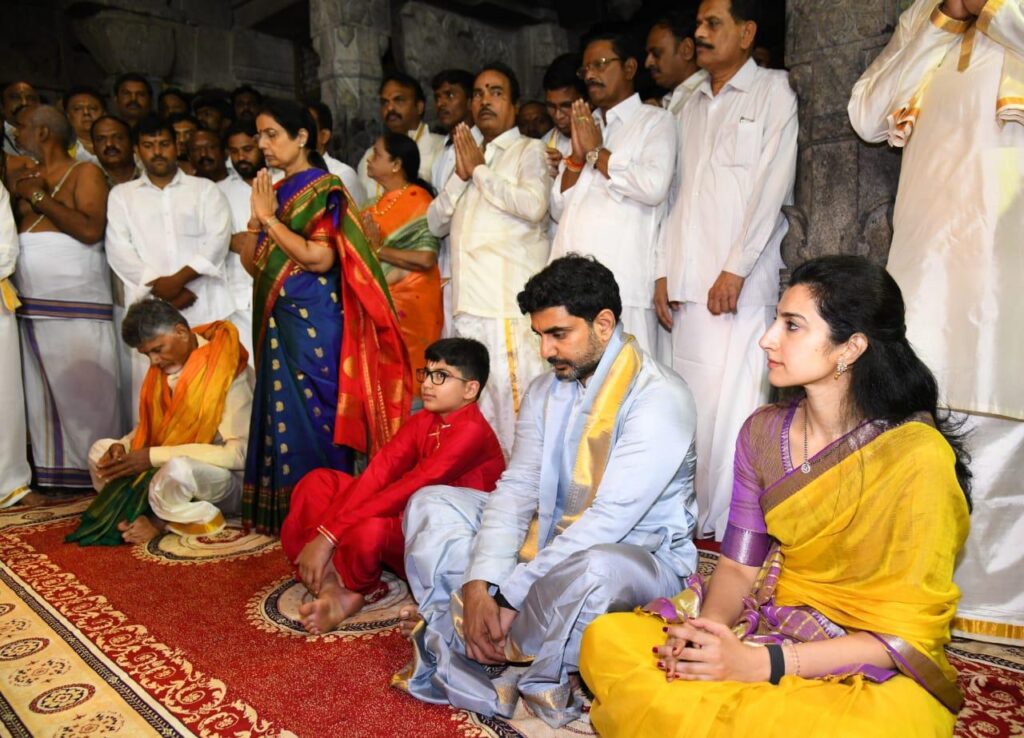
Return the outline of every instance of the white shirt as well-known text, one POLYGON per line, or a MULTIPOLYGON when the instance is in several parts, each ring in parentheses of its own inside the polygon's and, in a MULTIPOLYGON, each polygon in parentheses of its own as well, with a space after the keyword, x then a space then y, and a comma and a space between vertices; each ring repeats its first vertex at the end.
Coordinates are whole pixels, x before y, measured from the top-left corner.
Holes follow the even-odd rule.
MULTIPOLYGON (((444 144, 433 163, 430 182, 438 189, 447 181, 454 171, 456 162, 455 150, 450 133, 444 140, 444 144)), ((450 238, 447 234, 440 238, 440 246, 438 258, 438 265, 442 279, 451 277, 450 238)), ((474 124, 469 131, 478 145, 482 143, 483 137, 478 128, 474 124)), ((428 210, 428 225, 430 218, 428 210)))
MULTIPOLYGON (((232 471, 244 471, 250 425, 255 377, 253 369, 247 366, 229 385, 218 430, 212 442, 208 444, 199 443, 183 444, 175 446, 150 446, 150 461, 153 466, 159 468, 175 457, 184 457, 232 471)), ((167 377, 167 382, 172 395, 181 376, 181 371, 167 377)), ((129 448, 138 428, 136 427, 118 442, 129 448)), ((201 336, 197 336, 198 346, 204 346, 209 342, 201 336)))
MULTIPOLYGON (((419 176, 426 181, 436 185, 432 180, 432 167, 435 159, 444 148, 445 137, 431 132, 425 123, 421 122, 416 129, 408 132, 409 137, 416 141, 420 156, 419 176)), ((384 193, 381 187, 367 175, 367 162, 373 149, 372 145, 366 151, 358 164, 358 174, 364 188, 368 200, 376 200, 384 193)))
POLYGON ((543 144, 539 140, 523 137, 514 126, 486 145, 484 153, 485 164, 476 167, 470 180, 465 182, 456 174, 452 174, 429 207, 427 217, 431 232, 440 237, 450 233, 453 298, 453 315, 464 313, 486 318, 516 318, 521 316, 515 297, 527 280, 545 265, 550 245, 545 232, 550 184, 543 144))
POLYGON ((227 288, 225 262, 230 240, 232 220, 228 202, 217 185, 209 180, 188 175, 178 170, 171 182, 161 190, 145 174, 136 180, 118 185, 111 190, 108 202, 106 248, 109 264, 124 284, 126 303, 130 304, 151 294, 147 283, 160 277, 172 275, 187 265, 201 275, 186 286, 196 295, 196 302, 182 312, 191 325, 196 325, 225 318, 234 311, 234 305, 227 288))
POLYGON ((324 152, 323 157, 329 172, 339 177, 358 207, 362 209, 366 204, 366 191, 355 169, 324 152))
POLYGON ((678 116, 680 187, 661 232, 658 276, 666 276, 669 300, 706 303, 708 291, 723 270, 746 278, 739 298, 739 306, 775 305, 778 301, 781 242, 788 228, 781 207, 793 202, 797 149, 797 101, 786 72, 759 68, 751 58, 716 95, 712 94, 709 78, 705 77, 678 116))
POLYGON ((693 93, 708 76, 706 71, 699 70, 691 75, 662 98, 662 107, 675 116, 679 115, 685 103, 693 93))
POLYGON ((598 111, 593 115, 603 134, 603 146, 610 151, 607 178, 593 166, 586 165, 575 185, 565 192, 561 191, 563 169, 551 188, 552 212, 559 220, 551 251, 552 260, 573 252, 592 255, 612 271, 618 283, 623 305, 651 309, 656 267, 656 248, 660 224, 663 219, 677 155, 677 134, 672 116, 665 110, 642 103, 638 95, 634 94, 606 112, 604 121, 598 111))
MULTIPOLYGON (((228 202, 231 213, 232 224, 231 229, 232 234, 247 232, 251 211, 251 185, 233 170, 225 179, 216 183, 228 202)), ((242 265, 239 255, 229 250, 225 260, 226 278, 236 309, 243 311, 251 311, 253 281, 242 265)))
POLYGON ((78 161, 86 162, 90 162, 102 168, 97 156, 93 153, 90 153, 80 142, 76 142, 69 151, 70 155, 78 161))

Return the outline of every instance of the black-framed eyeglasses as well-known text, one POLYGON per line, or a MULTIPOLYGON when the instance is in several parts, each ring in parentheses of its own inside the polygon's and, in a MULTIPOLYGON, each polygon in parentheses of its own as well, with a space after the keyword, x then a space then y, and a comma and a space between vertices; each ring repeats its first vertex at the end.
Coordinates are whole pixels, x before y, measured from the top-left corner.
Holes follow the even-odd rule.
POLYGON ((432 384, 436 386, 443 385, 449 379, 453 379, 464 382, 472 381, 467 379, 453 375, 443 370, 431 370, 424 368, 418 368, 415 374, 417 382, 422 383, 429 377, 432 384))
POLYGON ((607 68, 610 63, 617 61, 622 62, 623 60, 617 57, 603 57, 581 66, 576 73, 579 79, 583 80, 586 78, 588 71, 592 71, 596 73, 601 73, 607 68))

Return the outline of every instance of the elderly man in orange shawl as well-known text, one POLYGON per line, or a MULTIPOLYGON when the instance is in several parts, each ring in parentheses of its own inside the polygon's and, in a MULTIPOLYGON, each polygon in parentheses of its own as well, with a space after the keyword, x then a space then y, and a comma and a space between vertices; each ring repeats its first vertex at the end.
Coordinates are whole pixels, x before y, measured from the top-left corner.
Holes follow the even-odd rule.
POLYGON ((251 410, 254 378, 235 326, 224 320, 190 329, 186 319, 168 303, 150 298, 131 305, 122 324, 123 340, 151 361, 140 393, 139 426, 121 440, 101 439, 90 448, 89 470, 99 495, 85 512, 80 525, 66 540, 84 545, 116 545, 123 541, 142 544, 166 529, 181 535, 213 534, 225 526, 224 512, 237 512, 240 500, 251 410))

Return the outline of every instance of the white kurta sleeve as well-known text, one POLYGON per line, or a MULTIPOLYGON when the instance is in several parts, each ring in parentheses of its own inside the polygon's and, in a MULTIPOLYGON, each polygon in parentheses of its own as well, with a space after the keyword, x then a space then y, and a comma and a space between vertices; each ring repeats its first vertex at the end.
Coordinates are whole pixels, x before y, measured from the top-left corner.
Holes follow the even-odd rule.
POLYGON ((449 235, 452 219, 458 202, 469 186, 469 182, 463 180, 453 171, 448 180, 439 190, 438 194, 428 207, 427 214, 428 227, 431 233, 440 239, 449 235))
POLYGON ((776 227, 783 207, 793 191, 796 171, 798 124, 796 96, 784 79, 778 78, 771 82, 778 88, 772 92, 761 139, 761 147, 753 176, 752 196, 743 215, 743 224, 722 269, 745 278, 753 269, 776 227))
POLYGON ((507 580, 498 581, 502 595, 515 607, 520 607, 534 582, 571 555, 600 543, 620 542, 631 532, 664 492, 685 462, 682 450, 690 448, 696 429, 696 415, 683 410, 680 403, 666 401, 665 393, 651 391, 637 397, 630 408, 612 450, 593 502, 574 523, 542 549, 532 561, 518 565, 507 580))
POLYGON ((500 210, 528 222, 538 223, 546 216, 548 209, 548 199, 551 183, 543 147, 538 141, 536 146, 527 146, 522 150, 514 180, 500 175, 486 165, 479 165, 473 171, 472 180, 486 201, 500 210))
POLYGON ((109 265, 125 285, 128 291, 127 303, 131 303, 143 296, 141 292, 147 292, 145 274, 146 267, 132 238, 126 198, 127 193, 122 186, 115 186, 111 191, 108 198, 108 213, 105 237, 105 250, 109 265))
POLYGON ((16 227, 11 209, 9 193, 1 181, 0 183, 0 279, 7 279, 14 273, 19 251, 19 242, 16 227))
POLYGON ((188 266, 201 275, 214 276, 222 275, 225 261, 230 244, 232 219, 230 205, 218 186, 205 182, 201 196, 201 234, 196 255, 189 261, 188 266))
POLYGON ((673 117, 667 113, 657 115, 644 132, 644 145, 625 152, 611 152, 608 162, 609 183, 608 190, 610 196, 618 202, 628 199, 650 206, 660 205, 667 197, 672 181, 677 155, 678 144, 676 128, 673 117))
POLYGON ((251 377, 247 368, 229 387, 218 433, 222 442, 218 444, 186 444, 175 446, 150 447, 150 460, 154 467, 161 467, 174 457, 187 457, 214 466, 233 471, 244 471, 253 394, 251 377))
POLYGON ((958 43, 970 24, 949 18, 939 10, 934 0, 918 0, 915 4, 901 15, 898 26, 887 46, 868 68, 854 86, 848 108, 848 113, 853 127, 861 138, 869 142, 882 142, 890 139, 900 115, 923 87, 932 71, 938 66, 953 44, 958 43))
POLYGON ((514 569, 531 520, 538 509, 541 467, 543 455, 544 393, 528 391, 524 398, 516 421, 515 442, 510 461, 495 490, 490 494, 482 515, 480 527, 474 539, 464 581, 481 580, 497 584, 503 582, 514 569))
POLYGON ((1024 56, 1024 0, 988 0, 978 17, 977 27, 990 38, 1017 55, 1024 56))

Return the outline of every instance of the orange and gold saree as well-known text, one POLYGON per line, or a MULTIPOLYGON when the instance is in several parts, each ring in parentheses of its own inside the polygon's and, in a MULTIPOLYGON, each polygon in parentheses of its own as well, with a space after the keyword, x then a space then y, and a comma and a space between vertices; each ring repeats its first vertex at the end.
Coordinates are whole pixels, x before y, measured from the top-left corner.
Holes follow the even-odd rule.
MULTIPOLYGON (((443 311, 440 273, 437 264, 423 271, 405 270, 382 261, 381 265, 388 283, 399 321, 400 328, 413 369, 423 367, 425 348, 440 338, 443 323, 443 311)), ((425 251, 437 254, 440 243, 427 226, 426 213, 432 197, 426 190, 416 185, 410 185, 401 189, 386 193, 375 203, 364 209, 364 214, 369 214, 380 230, 383 246, 402 251, 425 251)), ((419 385, 414 385, 415 396, 419 397, 419 385)))

